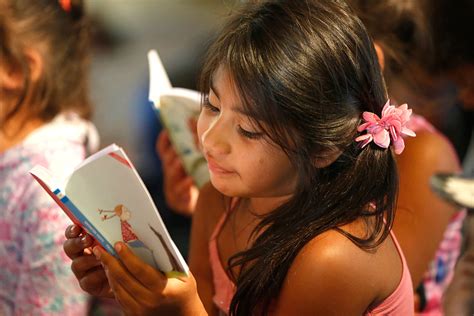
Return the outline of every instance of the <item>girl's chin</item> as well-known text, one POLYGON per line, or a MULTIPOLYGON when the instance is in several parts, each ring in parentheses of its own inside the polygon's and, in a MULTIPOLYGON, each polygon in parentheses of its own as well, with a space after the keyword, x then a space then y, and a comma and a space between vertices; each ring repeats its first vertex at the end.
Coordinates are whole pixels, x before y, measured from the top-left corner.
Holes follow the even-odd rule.
POLYGON ((211 174, 210 180, 214 188, 224 195, 232 197, 236 197, 241 195, 236 188, 236 184, 231 182, 232 181, 225 181, 221 179, 214 177, 211 174))

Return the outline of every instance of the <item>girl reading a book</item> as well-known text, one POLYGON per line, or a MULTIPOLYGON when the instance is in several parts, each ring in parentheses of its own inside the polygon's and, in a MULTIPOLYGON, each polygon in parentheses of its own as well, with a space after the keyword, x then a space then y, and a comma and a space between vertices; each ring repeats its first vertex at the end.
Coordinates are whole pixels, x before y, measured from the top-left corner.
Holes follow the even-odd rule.
POLYGON ((95 129, 88 120, 91 112, 87 82, 88 54, 88 28, 82 1, 34 0, 0 0, 0 215, 0 315, 87 315, 88 298, 74 281, 74 276, 70 269, 70 260, 62 253, 63 231, 71 222, 59 207, 32 178, 28 171, 36 164, 42 165, 59 175, 68 175, 93 147, 97 139, 95 129))
POLYGON ((98 246, 94 246, 90 255, 91 239, 75 225, 66 230, 65 252, 73 259, 72 268, 83 289, 94 295, 115 297, 127 314, 206 315, 230 314, 235 315, 375 315, 380 314, 413 315, 412 283, 403 254, 391 229, 398 183, 395 158, 404 148, 403 134, 414 135, 406 126, 411 114, 406 105, 398 107, 390 105, 373 44, 361 22, 344 2, 331 0, 307 1, 286 0, 247 4, 230 18, 209 50, 201 77, 201 89, 206 93, 197 127, 200 142, 209 166, 211 183, 202 189, 193 219, 190 258, 191 275, 170 279, 141 261, 122 243, 115 244, 120 260, 111 256, 98 246))

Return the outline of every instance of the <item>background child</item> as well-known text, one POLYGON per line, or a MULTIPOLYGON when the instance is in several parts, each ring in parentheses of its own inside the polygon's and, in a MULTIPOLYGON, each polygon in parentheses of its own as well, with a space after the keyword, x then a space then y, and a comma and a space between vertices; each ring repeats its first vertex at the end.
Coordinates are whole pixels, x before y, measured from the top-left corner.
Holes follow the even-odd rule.
POLYGON ((44 165, 58 175, 67 175, 96 144, 97 136, 93 127, 87 120, 91 113, 87 81, 89 32, 82 1, 32 0, 0 0, 0 210, 0 315, 86 315, 89 299, 80 289, 70 270, 70 260, 62 253, 63 230, 70 222, 56 204, 32 178, 28 171, 36 164, 44 165))
MULTIPOLYGON (((452 278, 455 264, 460 252, 462 222, 465 216, 465 212, 458 212, 460 208, 449 204, 435 195, 429 185, 431 176, 436 173, 458 173, 460 169, 460 161, 451 142, 424 118, 417 115, 411 122, 410 128, 416 131, 418 137, 407 139, 408 148, 402 155, 397 156, 400 178, 400 187, 397 212, 394 223, 394 228, 406 257, 418 299, 417 310, 429 313, 441 314, 441 299, 444 292, 452 278)), ((433 19, 428 8, 423 1, 404 1, 380 0, 368 1, 350 0, 349 2, 356 10, 377 44, 381 58, 384 62, 384 73, 390 94, 396 100, 410 99, 410 103, 414 108, 433 120, 438 127, 446 131, 455 144, 463 144, 456 135, 462 128, 453 133, 444 127, 450 126, 457 116, 446 115, 439 119, 439 113, 457 113, 457 106, 446 97, 446 80, 431 73, 429 65, 436 62, 429 57, 437 55, 431 32, 433 19), (379 23, 383 18, 384 24, 379 23)), ((457 154, 462 155, 465 150, 463 146, 458 146, 457 154)), ((463 126, 461 121, 457 126, 463 126)))
POLYGON ((228 313, 236 315, 271 314, 279 315, 376 314, 413 315, 413 300, 411 279, 403 255, 391 230, 397 186, 396 164, 390 144, 398 154, 403 150, 402 132, 412 134, 405 126, 411 112, 404 107, 396 108, 386 105, 387 96, 373 44, 359 19, 341 1, 294 1, 288 0, 248 5, 226 24, 207 55, 201 80, 201 89, 207 93, 198 123, 198 135, 209 166, 212 184, 202 189, 193 219, 190 259, 190 267, 195 278, 168 279, 139 260, 120 242, 116 246, 121 262, 97 247, 93 249, 96 258, 88 254, 89 238, 78 237, 81 232, 76 225, 67 230, 66 252, 73 260, 72 268, 84 289, 95 295, 114 296, 127 314, 160 313, 191 315, 228 313), (98 268, 98 258, 106 270, 98 268))

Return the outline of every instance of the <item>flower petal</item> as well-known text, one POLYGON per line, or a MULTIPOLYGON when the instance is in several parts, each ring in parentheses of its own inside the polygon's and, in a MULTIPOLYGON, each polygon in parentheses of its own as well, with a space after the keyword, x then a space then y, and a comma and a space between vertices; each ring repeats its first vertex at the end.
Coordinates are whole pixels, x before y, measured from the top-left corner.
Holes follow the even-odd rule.
POLYGON ((386 114, 387 116, 387 112, 391 111, 391 107, 392 107, 390 104, 390 100, 387 100, 387 101, 384 106, 382 110, 382 114, 381 114, 383 118, 386 114))
POLYGON ((405 127, 403 127, 401 131, 401 133, 408 136, 415 137, 416 135, 416 133, 410 129, 409 129, 405 127))
POLYGON ((362 124, 356 129, 360 132, 367 129, 373 124, 375 123, 367 122, 362 124))
POLYGON ((374 134, 373 135, 373 140, 379 147, 386 148, 390 145, 390 137, 389 132, 384 129, 383 129, 378 132, 374 134))
POLYGON ((359 136, 354 140, 357 142, 362 142, 361 144, 361 148, 363 148, 373 140, 373 138, 371 134, 364 134, 359 136))
POLYGON ((400 137, 395 141, 394 139, 393 144, 394 152, 397 154, 401 154, 403 151, 405 147, 405 145, 404 141, 402 137, 400 137))
POLYGON ((373 123, 376 123, 381 120, 380 119, 377 115, 371 112, 363 112, 362 116, 365 121, 373 123))

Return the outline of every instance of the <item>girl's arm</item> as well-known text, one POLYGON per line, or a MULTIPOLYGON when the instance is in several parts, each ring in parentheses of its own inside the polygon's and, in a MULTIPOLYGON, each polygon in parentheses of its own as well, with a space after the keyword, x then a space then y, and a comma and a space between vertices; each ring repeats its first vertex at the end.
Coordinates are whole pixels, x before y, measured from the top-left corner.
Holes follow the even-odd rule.
POLYGON ((459 162, 451 144, 439 134, 426 132, 419 132, 416 137, 405 140, 407 144, 404 153, 396 158, 399 170, 400 184, 397 210, 394 225, 394 230, 407 260, 415 289, 420 282, 430 262, 435 258, 435 254, 440 245, 447 227, 457 209, 434 194, 429 185, 431 176, 436 173, 456 173, 460 171, 459 162))
POLYGON ((195 276, 199 295, 209 315, 217 315, 217 310, 214 305, 212 299, 214 292, 212 273, 209 262, 209 241, 213 230, 224 211, 225 207, 223 196, 209 184, 202 188, 200 194, 194 215, 193 214, 190 245, 189 264, 191 270, 195 276))

